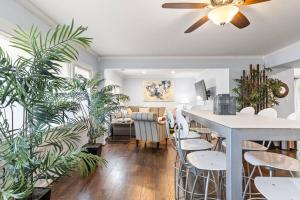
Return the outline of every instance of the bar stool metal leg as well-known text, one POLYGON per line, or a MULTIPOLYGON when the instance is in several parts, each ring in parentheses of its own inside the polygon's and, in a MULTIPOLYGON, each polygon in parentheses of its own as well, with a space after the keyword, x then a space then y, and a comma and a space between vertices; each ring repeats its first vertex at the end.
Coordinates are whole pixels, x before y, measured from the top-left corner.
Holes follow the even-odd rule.
POLYGON ((205 198, 203 199, 207 200, 208 198, 208 189, 210 177, 210 173, 208 170, 207 180, 206 178, 205 192, 205 198))
POLYGON ((191 199, 192 200, 194 199, 194 193, 196 184, 199 176, 196 176, 193 186, 192 190, 191 199))

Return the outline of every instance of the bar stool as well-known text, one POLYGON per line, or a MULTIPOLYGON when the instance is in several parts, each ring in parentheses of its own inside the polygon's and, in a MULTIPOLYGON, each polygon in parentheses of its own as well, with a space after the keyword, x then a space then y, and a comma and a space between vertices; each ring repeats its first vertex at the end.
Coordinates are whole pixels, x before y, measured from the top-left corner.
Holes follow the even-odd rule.
MULTIPOLYGON (((217 183, 213 172, 222 172, 226 170, 226 157, 223 152, 211 151, 203 150, 205 151, 198 151, 187 153, 182 147, 182 142, 180 139, 180 135, 186 131, 187 131, 187 123, 180 119, 178 122, 179 127, 181 127, 178 132, 175 133, 175 138, 178 154, 182 165, 179 176, 180 177, 182 172, 186 173, 185 187, 183 188, 178 185, 180 189, 183 189, 185 196, 185 200, 187 196, 187 192, 191 194, 191 197, 193 200, 194 194, 204 196, 204 199, 207 200, 209 194, 208 187, 210 182, 213 182, 215 186, 215 190, 212 192, 216 192, 219 196, 219 190, 218 183, 222 186, 223 184, 223 179, 222 179, 217 183), (205 178, 205 190, 203 194, 195 193, 195 187, 197 182, 199 178, 205 178), (195 177, 194 183, 191 191, 188 190, 189 174, 192 173, 195 177), (184 166, 185 170, 182 170, 183 168, 184 166)), ((177 197, 179 198, 179 193, 177 197)))
MULTIPOLYGON (((263 141, 263 144, 260 144, 256 142, 250 141, 243 141, 242 144, 242 150, 245 151, 264 151, 268 150, 272 142, 273 141, 263 141)), ((275 109, 271 108, 267 108, 260 111, 257 115, 262 117, 277 118, 277 112, 275 109)), ((246 170, 243 165, 244 183, 246 185, 249 179, 250 175, 250 167, 248 162, 247 164, 247 168, 246 170)), ((243 108, 240 112, 242 114, 247 114, 254 115, 255 113, 255 109, 252 107, 245 107, 247 108, 243 108)), ((225 139, 222 143, 222 147, 226 147, 226 141, 225 139)), ((249 194, 252 194, 251 187, 251 181, 250 183, 249 190, 249 194)))
POLYGON ((179 116, 175 119, 177 120, 178 130, 174 132, 174 137, 175 141, 177 154, 179 158, 179 167, 175 166, 175 185, 176 189, 175 190, 177 199, 179 199, 179 190, 180 190, 184 191, 186 196, 186 186, 188 177, 186 174, 186 178, 183 182, 184 175, 188 170, 191 166, 187 163, 186 159, 186 155, 191 152, 196 151, 200 151, 211 150, 213 147, 213 145, 207 141, 203 139, 181 139, 181 136, 184 136, 188 134, 189 130, 188 124, 184 117, 179 116))
POLYGON ((282 200, 286 199, 291 200, 295 200, 299 199, 300 195, 300 187, 299 189, 300 182, 300 178, 280 177, 256 177, 254 181, 256 187, 261 194, 265 197, 270 200, 282 200))
POLYGON ((212 149, 213 147, 213 145, 206 140, 202 139, 198 139, 188 138, 187 137, 190 133, 189 134, 189 129, 188 124, 184 117, 182 115, 178 115, 177 114, 176 119, 178 125, 178 129, 177 133, 179 133, 179 136, 181 148, 184 151, 192 151, 205 150, 212 149))
MULTIPOLYGON (((211 133, 211 130, 207 128, 201 127, 190 127, 189 125, 189 129, 190 133, 193 133, 195 137, 197 133, 199 138, 199 136, 202 137, 200 136, 205 135, 207 140, 208 140, 208 135, 212 134, 211 133)), ((177 118, 178 117, 183 118, 181 117, 185 118, 182 114, 181 110, 177 109, 179 110, 176 110, 176 120, 177 118)), ((192 136, 186 136, 191 138, 194 136, 190 135, 192 136)), ((186 120, 188 121, 187 118, 186 120)))
MULTIPOLYGON (((175 121, 173 115, 170 111, 167 111, 167 117, 166 115, 167 119, 166 118, 167 122, 166 125, 167 137, 171 139, 170 128, 174 128, 174 130, 178 128, 176 127, 175 126, 175 121)), ((188 131, 190 132, 186 135, 184 137, 183 135, 181 139, 192 139, 201 138, 201 135, 199 133, 192 131, 188 131)))
MULTIPOLYGON (((260 176, 262 176, 262 171, 261 173, 260 167, 264 167, 268 169, 269 171, 269 176, 272 177, 273 175, 274 170, 278 169, 281 170, 289 171, 290 175, 294 177, 293 172, 300 172, 300 161, 298 160, 285 155, 276 153, 260 151, 249 151, 244 154, 244 157, 246 161, 247 162, 253 166, 253 168, 247 181, 243 195, 243 198, 245 198, 245 195, 250 183, 253 179, 254 177, 254 173, 257 168, 259 169, 260 176)), ((255 193, 251 194, 249 195, 258 195, 255 193)))
POLYGON ((219 187, 222 191, 222 189, 224 182, 222 174, 226 171, 226 157, 225 153, 216 151, 199 151, 197 152, 193 152, 188 154, 187 156, 187 160, 192 166, 193 167, 188 170, 193 173, 196 178, 194 182, 192 192, 191 199, 194 199, 195 191, 195 186, 197 182, 198 178, 203 176, 202 174, 206 172, 207 176, 203 178, 205 178, 206 179, 205 184, 204 199, 207 200, 208 198, 209 193, 208 189, 210 181, 214 181, 215 188, 214 193, 216 190, 217 196, 218 199, 220 196, 219 187), (217 183, 214 175, 216 171, 219 179, 217 183), (210 176, 214 176, 212 180, 210 176))
MULTIPOLYGON (((182 134, 180 135, 181 143, 183 147, 184 151, 188 152, 189 151, 194 151, 211 149, 212 145, 208 142, 199 138, 201 138, 201 135, 195 132, 189 131, 188 132, 188 134, 182 134)), ((179 165, 179 168, 178 165, 178 155, 177 148, 175 140, 176 134, 178 132, 178 128, 174 130, 174 138, 171 138, 170 129, 170 128, 174 128, 175 125, 174 120, 173 114, 169 111, 167 113, 166 126, 167 138, 169 138, 173 149, 176 151, 176 157, 174 163, 174 172, 175 176, 174 177, 175 187, 175 191, 177 191, 177 180, 181 180, 177 177, 176 178, 177 171, 181 170, 179 165)), ((183 116, 178 116, 177 119, 178 122, 184 125, 181 126, 184 126, 185 130, 188 130, 188 124, 183 116)))

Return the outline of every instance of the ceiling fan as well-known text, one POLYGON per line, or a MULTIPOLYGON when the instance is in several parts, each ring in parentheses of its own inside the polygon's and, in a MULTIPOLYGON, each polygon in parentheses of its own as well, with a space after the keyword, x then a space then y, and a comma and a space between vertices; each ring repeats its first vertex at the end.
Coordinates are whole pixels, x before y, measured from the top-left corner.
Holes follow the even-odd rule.
POLYGON ((162 8, 179 9, 199 9, 208 8, 212 10, 209 13, 200 19, 186 30, 185 33, 190 33, 197 29, 209 20, 218 25, 222 26, 228 23, 232 23, 235 26, 240 29, 247 27, 250 23, 246 16, 238 10, 240 5, 248 5, 260 3, 265 2, 271 0, 210 0, 210 3, 166 3, 162 5, 162 8))

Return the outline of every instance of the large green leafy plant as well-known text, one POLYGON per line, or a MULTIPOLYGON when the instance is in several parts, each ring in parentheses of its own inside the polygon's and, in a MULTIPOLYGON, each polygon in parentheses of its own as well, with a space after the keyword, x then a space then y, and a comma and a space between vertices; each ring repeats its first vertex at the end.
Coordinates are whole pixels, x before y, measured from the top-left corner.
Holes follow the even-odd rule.
POLYGON ((110 118, 115 112, 120 111, 123 107, 122 103, 126 102, 130 99, 128 96, 121 93, 115 92, 119 89, 119 85, 108 85, 104 86, 104 81, 99 74, 97 74, 90 80, 78 74, 74 79, 71 80, 71 93, 75 101, 80 102, 80 107, 83 114, 83 118, 87 125, 88 129, 87 134, 89 138, 89 143, 96 143, 96 139, 102 136, 108 132, 108 128, 110 124, 110 118), (87 103, 87 111, 85 111, 84 106, 85 100, 87 103))
MULTIPOLYGON (((267 107, 271 107, 279 104, 278 99, 278 98, 275 94, 275 92, 279 91, 281 86, 282 86, 282 82, 278 79, 270 78, 266 78, 266 80, 262 81, 260 75, 259 71, 255 70, 253 70, 252 77, 251 79, 235 79, 236 84, 237 82, 237 87, 232 90, 235 95, 240 109, 250 106, 256 108, 260 106, 258 105, 266 105, 267 107)), ((266 72, 271 72, 270 68, 265 68, 266 72)))
POLYGON ((11 41, 12 46, 25 52, 27 56, 21 56, 14 61, 10 57, 7 53, 0 49, 0 154, 0 163, 3 172, 1 177, 0 186, 0 199, 15 199, 24 198, 30 195, 36 182, 41 179, 55 179, 61 176, 66 175, 75 170, 79 171, 83 175, 87 175, 96 168, 99 164, 105 164, 105 160, 99 157, 81 151, 77 144, 81 138, 81 133, 87 130, 86 123, 80 119, 68 117, 68 113, 76 113, 80 108, 80 104, 64 96, 66 86, 69 82, 64 78, 58 76, 61 69, 60 63, 70 62, 76 60, 78 56, 77 46, 88 47, 92 39, 82 36, 87 28, 81 26, 75 27, 73 21, 71 25, 58 26, 48 31, 44 36, 35 25, 27 32, 19 28, 16 29, 11 41), (22 127, 14 127, 14 110, 17 105, 21 106, 23 110, 23 115, 17 118, 22 121, 22 127), (8 111, 12 117, 12 122, 7 116, 8 111))

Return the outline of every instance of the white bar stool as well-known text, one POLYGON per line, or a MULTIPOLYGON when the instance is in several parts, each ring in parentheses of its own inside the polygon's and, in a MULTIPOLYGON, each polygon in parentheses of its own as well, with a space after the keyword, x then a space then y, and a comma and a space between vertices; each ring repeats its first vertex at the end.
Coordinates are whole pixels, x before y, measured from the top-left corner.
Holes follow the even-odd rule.
POLYGON ((205 189, 204 194, 201 194, 204 196, 204 200, 208 199, 209 192, 208 190, 210 181, 212 180, 215 186, 215 190, 217 194, 217 198, 221 197, 220 196, 219 189, 220 187, 222 190, 223 184, 223 178, 220 172, 225 172, 226 168, 226 156, 223 152, 213 151, 201 151, 196 152, 192 152, 187 155, 187 160, 192 167, 188 170, 191 172, 197 177, 194 181, 191 197, 191 199, 194 199, 195 192, 195 186, 197 182, 198 178, 204 176, 202 175, 205 171, 207 173, 207 177, 203 177, 206 179, 205 184, 205 189), (217 183, 213 172, 217 172, 219 180, 217 183), (211 179, 210 175, 214 177, 211 179))
POLYGON ((279 177, 256 177, 254 181, 256 188, 258 189, 261 194, 269 200, 298 200, 300 197, 300 178, 279 177))
POLYGON ((207 141, 203 139, 187 139, 181 140, 181 136, 187 135, 189 131, 188 123, 187 122, 183 116, 179 116, 176 118, 179 129, 174 133, 174 137, 176 146, 177 154, 179 158, 179 166, 177 169, 175 165, 175 177, 176 175, 175 181, 176 191, 175 189, 176 194, 175 195, 178 200, 179 198, 179 190, 185 191, 184 192, 186 196, 187 191, 186 187, 187 185, 188 173, 188 169, 191 168, 191 167, 186 160, 186 156, 189 152, 196 151, 200 151, 211 150, 213 147, 213 145, 207 141), (187 173, 186 177, 185 181, 183 181, 184 173, 187 173))
POLYGON ((206 140, 202 139, 191 139, 186 137, 190 134, 188 124, 184 117, 182 115, 178 115, 177 114, 176 119, 178 126, 178 132, 177 130, 179 140, 180 140, 181 149, 184 151, 196 151, 211 150, 213 147, 213 145, 206 140))
MULTIPOLYGON (((175 121, 173 115, 170 111, 167 111, 167 121, 166 125, 167 135, 168 138, 171 138, 170 132, 170 128, 179 129, 175 127, 175 121)), ((190 132, 186 135, 182 136, 181 140, 182 139, 194 139, 201 138, 201 135, 199 133, 192 131, 188 131, 190 132)))
POLYGON ((262 171, 261 173, 260 167, 265 167, 269 169, 269 176, 272 177, 273 175, 273 171, 276 169, 282 170, 289 171, 291 176, 293 176, 293 172, 299 172, 300 170, 300 161, 291 157, 281 154, 269 152, 257 151, 249 151, 244 154, 244 157, 247 162, 253 166, 253 168, 251 172, 247 181, 243 195, 243 198, 245 198, 245 195, 250 183, 254 178, 254 173, 257 168, 259 169, 260 176, 262 176, 262 171))
MULTIPOLYGON (((186 135, 187 139, 195 138, 198 134, 198 138, 201 138, 202 135, 205 135, 207 140, 208 140, 208 135, 211 134, 211 130, 207 128, 201 127, 203 126, 199 127, 190 127, 189 125, 189 133, 190 133, 187 137, 186 135)), ((181 110, 176 110, 176 121, 177 123, 177 118, 185 118, 182 114, 181 110)), ((189 121, 187 120, 186 120, 187 122, 189 121)), ((184 139, 184 138, 185 137, 181 138, 184 139)))

